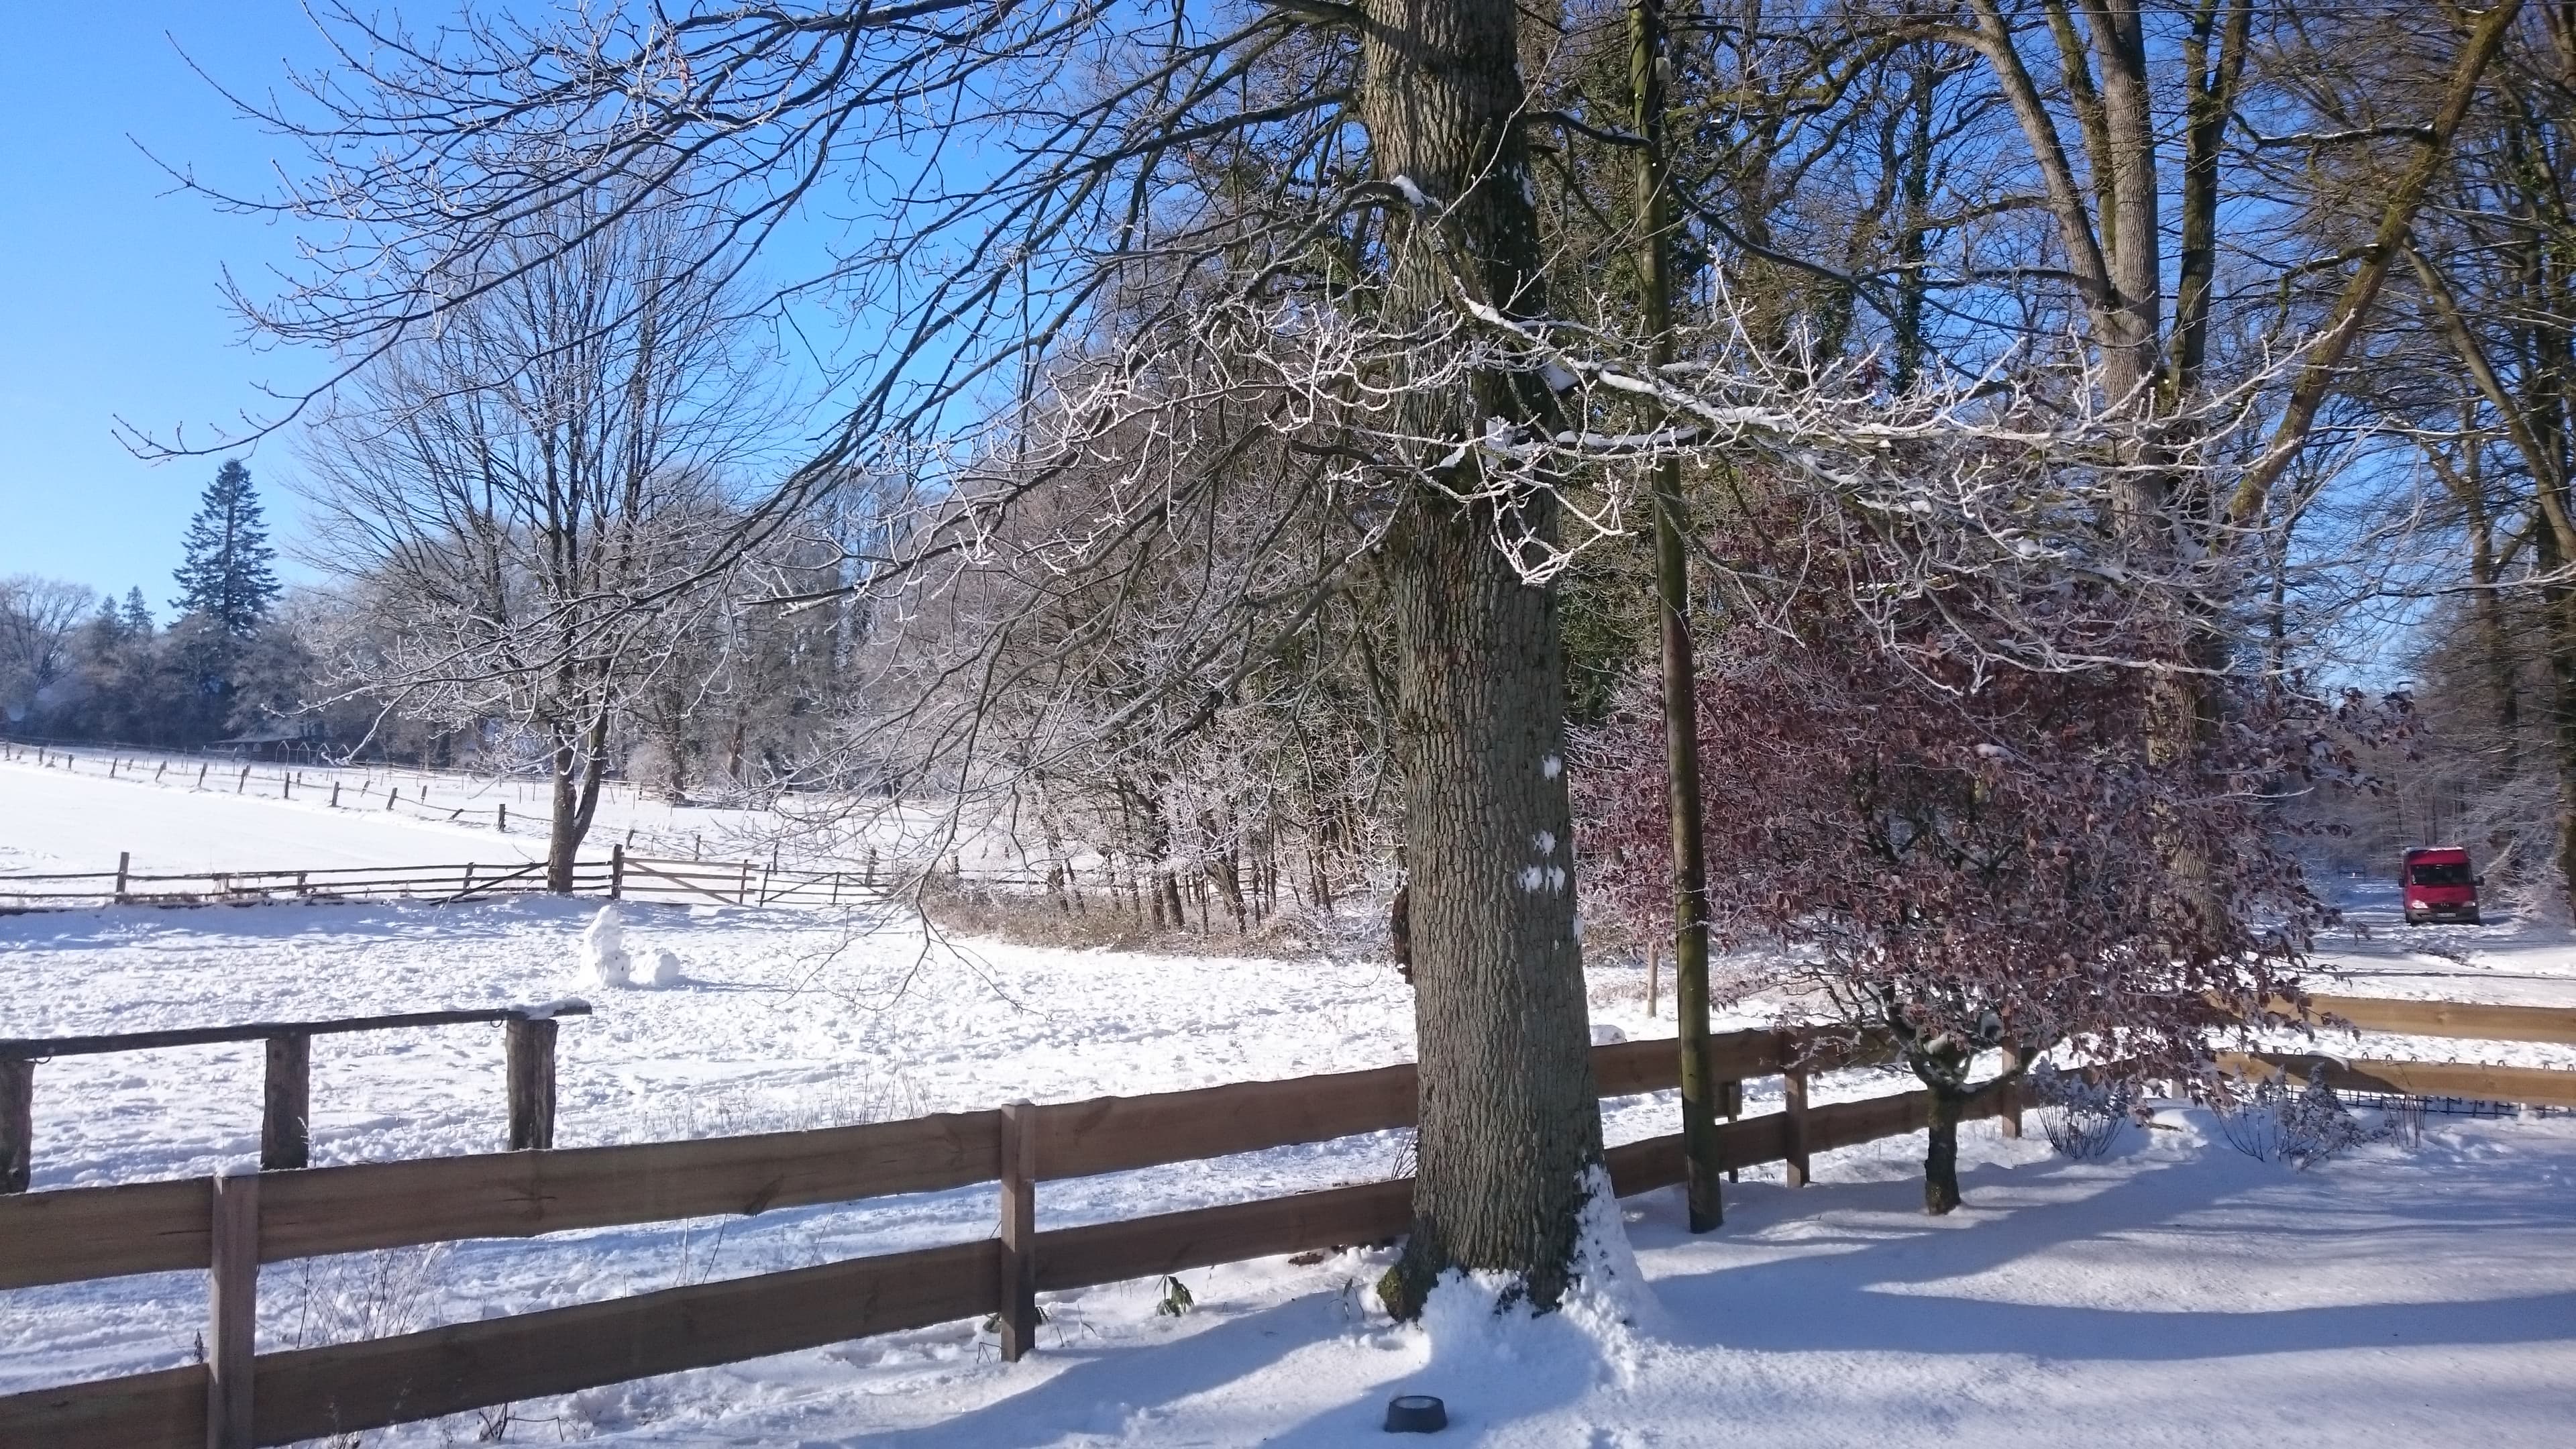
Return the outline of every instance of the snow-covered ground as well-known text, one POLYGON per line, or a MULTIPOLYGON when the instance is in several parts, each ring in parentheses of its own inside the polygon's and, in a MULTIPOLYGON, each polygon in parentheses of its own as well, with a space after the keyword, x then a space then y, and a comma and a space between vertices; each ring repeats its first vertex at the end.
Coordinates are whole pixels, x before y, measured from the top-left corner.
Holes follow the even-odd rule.
MULTIPOLYGON (((1007 1367, 970 1323, 520 1405, 506 1442, 941 1446, 1339 1444, 1373 1440, 1386 1395, 1412 1389, 1449 1398, 1456 1442, 1533 1445, 2003 1443, 2567 1442, 2576 1363, 2576 1121, 2436 1121, 2420 1147, 2375 1146, 2303 1173, 2236 1155, 2196 1112, 2172 1110, 2108 1161, 2076 1165, 1979 1123, 1966 1133, 1968 1209, 1936 1223, 1915 1210, 1917 1142, 1888 1141, 1825 1157, 1807 1190, 1748 1171, 1722 1234, 1689 1239, 1671 1192, 1631 1200, 1628 1226, 1653 1297, 1633 1326, 1573 1313, 1535 1324, 1393 1330, 1364 1291, 1383 1263, 1368 1254, 1226 1266, 1185 1275, 1200 1307, 1178 1321, 1154 1314, 1155 1284, 1115 1285, 1050 1300, 1039 1355, 1007 1367)), ((577 979, 577 938, 593 907, 529 899, 481 905, 112 909, 0 917, 0 1037, 522 1002, 585 991, 600 1009, 562 1027, 559 1139, 564 1145, 762 1130, 1378 1066, 1410 1055, 1410 996, 1385 964, 1367 959, 1174 957, 932 941, 909 916, 628 906, 628 949, 675 951, 687 980, 673 990, 598 991, 577 979)), ((321 1342, 990 1234, 990 1190, 271 1267, 262 1279, 263 1346, 321 1342)), ((54 1060, 37 1067, 35 1177, 38 1188, 202 1173, 255 1160, 260 1066, 255 1046, 54 1060)), ((210 865, 323 864, 316 852, 453 851, 442 829, 323 809, 0 769, 0 850, 46 859, 202 810, 167 849, 210 865)), ((492 1150, 502 1144, 502 1051, 497 1027, 318 1038, 312 1083, 318 1162, 492 1150)), ((0 1294, 0 1392, 188 1362, 204 1313, 201 1275, 163 1275, 0 1294)), ((2361 898, 2368 939, 2338 931, 2321 989, 2576 1005, 2576 934, 2513 924, 2409 930, 2361 898)), ((1043 1187, 1040 1221, 1057 1226, 1391 1175, 1404 1147, 1388 1134, 1043 1187)), ((1671 1030, 1645 1017, 1638 971, 1597 967, 1594 1020, 1638 1037, 1671 1030)), ((2368 1053, 2576 1064, 2566 1049, 2370 1039, 2368 1053)), ((1611 1104, 1613 1142, 1672 1130, 1668 1100, 1611 1104)), ((386 1445, 472 1441, 470 1417, 375 1435, 386 1445)), ((1867 1095, 1903 1084, 1852 1078, 1829 1095, 1867 1095)), ((1755 1084, 1751 1111, 1776 1106, 1776 1084, 1755 1084)))
MULTIPOLYGON (((69 751, 0 742, 0 873, 111 872, 124 851, 138 873, 516 862, 543 856, 552 800, 545 780, 374 765, 250 764, 82 745, 69 751)), ((857 868, 872 851, 884 861, 962 866, 970 878, 1021 877, 1047 870, 1044 844, 1012 830, 1013 817, 963 818, 924 803, 802 795, 787 801, 795 829, 775 811, 671 800, 622 780, 605 782, 584 851, 603 857, 613 842, 653 857, 723 860, 778 858, 791 867, 857 868)), ((1099 856, 1076 843, 1070 849, 1077 868, 1096 869, 1099 856)))

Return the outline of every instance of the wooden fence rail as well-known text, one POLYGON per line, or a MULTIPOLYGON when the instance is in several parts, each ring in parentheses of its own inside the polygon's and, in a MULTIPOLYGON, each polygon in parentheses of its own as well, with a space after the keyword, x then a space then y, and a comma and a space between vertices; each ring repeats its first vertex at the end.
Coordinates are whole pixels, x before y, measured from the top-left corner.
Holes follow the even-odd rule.
MULTIPOLYGON (((448 903, 549 892, 542 862, 512 861, 436 865, 245 870, 185 873, 93 872, 0 875, 0 913, 123 905, 188 906, 291 900, 448 903)), ((574 861, 571 894, 613 900, 688 904, 853 906, 886 900, 887 889, 874 868, 852 871, 782 868, 751 861, 696 861, 656 859, 629 854, 621 844, 605 858, 574 861)))
MULTIPOLYGON (((1370 1182, 1248 1202, 1054 1230, 1036 1227, 1034 1183, 1401 1129, 1414 1121, 1415 1068, 1400 1066, 1318 1077, 937 1116, 808 1132, 277 1171, 236 1184, 205 1179, 58 1190, 0 1199, 0 1289, 186 1268, 210 1272, 214 1306, 205 1364, 0 1397, 0 1442, 72 1449, 189 1449, 282 1444, 965 1318, 999 1316, 1006 1358, 1029 1350, 1035 1295, 1272 1254, 1380 1242, 1402 1233, 1410 1214, 1410 1180, 1370 1182), (990 1238, 321 1347, 256 1355, 239 1323, 260 1263, 474 1237, 520 1236, 951 1189, 1000 1182, 1000 1232, 990 1238)), ((1712 1038, 1708 1069, 1716 1081, 1783 1075, 1785 1110, 1723 1123, 1717 1147, 1728 1168, 1785 1160, 1800 1183, 1810 1154, 1922 1129, 1932 1102, 1923 1090, 1810 1107, 1807 1076, 1884 1053, 1882 1041, 1823 1057, 1810 1034, 1746 1031, 1712 1038)), ((1677 1044, 1650 1040, 1594 1048, 1594 1068, 1605 1097, 1668 1089, 1679 1081, 1677 1044)), ((1630 1195, 1683 1180, 1679 1134, 1613 1147, 1606 1156, 1616 1192, 1630 1195)), ((2576 1092, 2576 1073, 2509 1073, 2481 1080, 2555 1100, 2576 1092)), ((2402 1084, 2432 1064, 2344 1062, 2334 1068, 2402 1084)), ((2006 1094, 1979 1104, 1986 1115, 2018 1110, 2006 1094)))
POLYGON ((551 1147, 554 1123, 554 1051, 557 1018, 591 1014, 588 1003, 569 999, 538 1006, 411 1013, 304 1021, 270 1022, 67 1037, 0 1039, 0 1196, 27 1191, 32 1165, 33 1070, 37 1063, 61 1057, 255 1041, 265 1042, 261 1165, 265 1169, 303 1168, 309 1164, 310 1043, 313 1036, 495 1022, 504 1023, 508 1061, 508 1140, 513 1151, 551 1147))

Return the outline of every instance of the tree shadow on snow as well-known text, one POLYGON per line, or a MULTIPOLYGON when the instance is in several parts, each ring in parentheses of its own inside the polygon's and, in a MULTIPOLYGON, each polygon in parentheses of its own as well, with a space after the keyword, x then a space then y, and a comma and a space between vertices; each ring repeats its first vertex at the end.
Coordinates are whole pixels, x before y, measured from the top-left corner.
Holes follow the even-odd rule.
MULTIPOLYGON (((1041 1327, 1040 1348, 1028 1367, 1054 1370, 1026 1389, 938 1423, 904 1431, 869 1433, 848 1442, 876 1449, 1024 1449, 1084 1436, 1120 1436, 1133 1431, 1151 1440, 1150 1423, 1177 1402, 1253 1376, 1295 1350, 1331 1338, 1352 1326, 1332 1292, 1317 1292, 1158 1341, 1072 1339, 1059 1345, 1052 1330, 1041 1327)), ((1261 1435, 1248 1422, 1245 1442, 1292 1444, 1302 1441, 1261 1435)))
MULTIPOLYGON (((1725 1234, 1737 1249, 1778 1250, 1780 1258, 1657 1276, 1653 1287, 1667 1317, 1656 1333, 1682 1346, 1755 1351, 2027 1356, 2049 1361, 2166 1362, 2318 1350, 2544 1342, 2576 1335, 2576 1292, 2542 1292, 2462 1301, 2353 1303, 2266 1311, 2107 1308, 1961 1297, 1941 1285, 2053 1250, 2115 1262, 2126 1275, 2151 1275, 2158 1254, 2189 1260, 2208 1247, 2241 1250, 2248 1236, 2279 1238, 2283 1254, 2417 1250, 2427 1234, 2576 1229, 2576 1210, 2542 1173, 2521 1190, 2490 1182, 2465 1204, 2432 1171, 2356 1186, 2241 1159, 2215 1141, 2158 1163, 1981 1165, 1962 1172, 1969 1205, 1945 1220, 1921 1216, 1919 1180, 1731 1188, 1725 1234)), ((975 1410, 934 1425, 851 1441, 903 1449, 1013 1449, 1083 1439, 1259 1444, 1301 1449, 1380 1441, 1384 1400, 1401 1391, 1450 1396, 1451 1440, 1476 1442, 1485 1430, 1570 1404, 1602 1383, 1603 1364, 1571 1342, 1495 1371, 1470 1352, 1449 1364, 1436 1349, 1387 1352, 1382 1375, 1338 1357, 1325 1372, 1360 1389, 1344 1401, 1284 1427, 1262 1393, 1188 1403, 1270 1370, 1301 1349, 1368 1355, 1340 1296, 1324 1290, 1159 1342, 1041 1343, 1050 1377, 975 1410)), ((1635 1246, 1651 1256, 1687 1242, 1678 1188, 1630 1199, 1635 1246)), ((2356 1173, 2376 1166, 2363 1160, 2335 1165, 2356 1173)))
MULTIPOLYGON (((2472 1210, 2431 1182, 2376 1181, 2366 1197, 2302 1202, 2325 1178, 2300 1176, 2285 1165, 2229 1162, 2225 1143, 2209 1143, 2193 1158, 2116 1175, 2073 1163, 2008 1168, 1989 1164, 1963 1176, 1969 1205, 1946 1221, 1919 1217, 1919 1182, 1825 1184, 1803 1189, 1747 1184, 1730 1205, 1729 1233, 1805 1224, 1830 1213, 1827 1231, 1779 1238, 1780 1259, 1657 1278, 1654 1287, 1677 1329, 1695 1343, 1744 1350, 2030 1355, 2046 1360, 2171 1361, 2365 1347, 2510 1344, 2576 1337, 2576 1291, 2432 1302, 2380 1301, 2267 1310, 2110 1308, 1972 1298, 1940 1286, 2053 1250, 2067 1250, 2070 1267, 2105 1261, 2126 1277, 2146 1277, 2156 1255, 2187 1262, 2208 1247, 2240 1251, 2249 1236, 2280 1240, 2280 1257, 2343 1251, 2358 1243, 2400 1254, 2426 1236, 2519 1229, 2576 1230, 2576 1207, 2546 1189, 2502 1196, 2482 1189, 2472 1210), (2257 1202, 2246 1195, 2269 1186, 2298 1193, 2257 1202), (2099 1189, 2078 1199, 2064 1194, 2099 1173, 2099 1189)), ((1677 1200, 1632 1232, 1642 1249, 1679 1241, 1677 1200)), ((2366 1173, 2368 1162, 2334 1165, 2366 1173)))

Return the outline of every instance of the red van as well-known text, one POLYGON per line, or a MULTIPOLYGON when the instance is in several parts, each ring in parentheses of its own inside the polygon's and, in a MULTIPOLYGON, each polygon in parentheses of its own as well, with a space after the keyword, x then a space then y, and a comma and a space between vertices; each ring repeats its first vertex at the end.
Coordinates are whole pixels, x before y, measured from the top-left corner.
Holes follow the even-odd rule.
POLYGON ((2462 847, 2413 848, 2405 852, 2401 883, 2404 918, 2409 925, 2435 921, 2480 922, 2476 877, 2472 872, 2468 852, 2462 847))

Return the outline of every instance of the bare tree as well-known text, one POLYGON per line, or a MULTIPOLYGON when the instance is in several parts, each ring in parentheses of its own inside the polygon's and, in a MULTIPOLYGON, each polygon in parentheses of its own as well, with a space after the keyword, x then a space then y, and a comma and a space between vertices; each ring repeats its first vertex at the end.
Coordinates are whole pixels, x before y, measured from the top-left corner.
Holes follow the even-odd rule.
POLYGON ((337 395, 305 446, 316 531, 306 556, 339 576, 374 617, 362 647, 337 651, 337 686, 388 699, 396 710, 463 728, 504 730, 485 758, 511 768, 524 747, 552 781, 548 884, 566 892, 610 762, 612 727, 665 660, 674 621, 708 606, 708 560, 695 535, 722 529, 726 474, 756 441, 761 420, 740 326, 717 279, 693 269, 691 222, 675 209, 628 210, 606 193, 560 204, 514 223, 482 261, 498 280, 471 286, 441 314, 437 328, 381 353, 337 395))
POLYGON ((2492 81, 2495 104, 2482 109, 2463 135, 2461 162, 2403 245, 2416 312, 2435 348, 2401 360, 2405 387, 2382 390, 2392 410, 2406 421, 2455 511, 2454 561, 2464 563, 2468 633, 2483 665, 2496 754, 2482 773, 2490 785, 2512 793, 2524 730, 2516 634, 2528 633, 2546 673, 2540 747, 2554 800, 2554 893, 2576 902, 2576 497, 2576 276, 2567 259, 2576 241, 2576 158, 2568 118, 2576 99, 2576 17, 2562 5, 2544 5, 2514 31, 2492 81), (2510 627, 2511 595, 2535 596, 2526 630, 2510 627))
POLYGON ((20 574, 0 581, 0 705, 14 721, 35 704, 39 694, 58 680, 66 667, 71 637, 97 604, 97 594, 85 585, 20 574))

